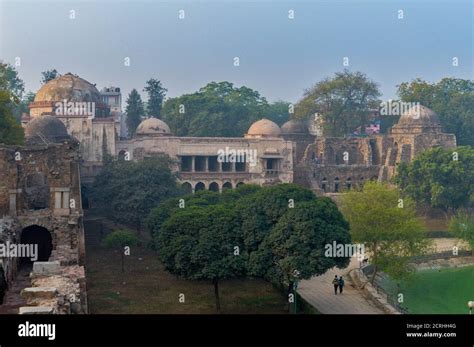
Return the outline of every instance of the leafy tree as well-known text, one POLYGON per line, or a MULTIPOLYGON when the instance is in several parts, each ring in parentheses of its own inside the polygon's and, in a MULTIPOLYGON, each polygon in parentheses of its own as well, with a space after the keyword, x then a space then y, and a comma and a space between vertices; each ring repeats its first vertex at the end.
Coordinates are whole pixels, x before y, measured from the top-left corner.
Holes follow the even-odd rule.
POLYGON ((407 276, 412 269, 409 265, 410 257, 423 254, 430 246, 422 223, 416 216, 414 202, 408 197, 401 199, 400 191, 386 184, 369 181, 364 185, 362 190, 352 190, 342 194, 341 209, 345 217, 349 222, 353 241, 363 244, 365 252, 370 255, 370 262, 375 267, 371 280, 373 282, 379 269, 383 271, 396 280, 407 276))
POLYGON ((216 307, 217 312, 220 312, 219 282, 224 279, 239 277, 245 274, 245 257, 241 255, 239 251, 242 247, 242 239, 235 210, 222 206, 215 206, 203 207, 193 206, 173 214, 163 225, 163 231, 160 235, 159 240, 160 248, 159 253, 167 269, 172 273, 189 280, 204 280, 212 282, 214 288, 216 307))
POLYGON ((459 147, 455 149, 449 149, 435 148, 419 154, 410 164, 404 163, 399 166, 397 175, 395 181, 403 191, 406 194, 418 202, 437 208, 442 208, 445 212, 463 207, 468 207, 474 203, 474 150, 469 147, 459 147))
POLYGON ((126 114, 126 123, 130 136, 134 136, 136 129, 141 122, 144 115, 144 107, 143 102, 140 95, 136 89, 133 89, 130 93, 127 99, 126 103, 127 103, 125 112, 126 114))
POLYGON ((456 215, 452 217, 449 225, 449 229, 456 237, 466 241, 470 245, 471 249, 474 249, 474 216, 466 211, 458 211, 456 215))
POLYGON ((24 143, 24 133, 23 129, 19 123, 15 119, 12 114, 12 110, 15 106, 15 98, 6 90, 0 90, 0 143, 11 145, 24 143))
POLYGON ((56 69, 49 69, 51 70, 47 70, 41 73, 42 75, 41 84, 45 84, 51 80, 52 80, 60 76, 61 76, 56 69))
POLYGON ((262 118, 266 115, 268 104, 265 98, 261 96, 258 92, 244 86, 236 89, 231 82, 211 82, 197 92, 166 100, 162 111, 163 119, 170 127, 175 136, 208 136, 239 137, 246 133, 251 124, 258 119, 262 118))
POLYGON ((11 65, 0 62, 0 90, 8 90, 15 99, 20 100, 22 97, 24 90, 24 82, 20 78, 15 68, 11 65))
POLYGON ((378 85, 364 74, 360 72, 352 72, 346 70, 335 74, 334 78, 327 78, 317 83, 311 88, 305 91, 303 98, 299 101, 295 107, 295 117, 304 119, 310 117, 316 113, 320 113, 324 121, 324 132, 330 136, 343 136, 351 132, 361 125, 366 123, 370 110, 378 107, 381 102, 377 99, 380 95, 378 85))
POLYGON ((104 242, 105 247, 117 249, 121 254, 121 267, 123 273, 124 271, 124 263, 125 247, 129 247, 138 244, 138 240, 136 236, 126 230, 118 230, 109 234, 105 237, 104 242))
POLYGON ((456 135, 458 145, 469 145, 474 147, 474 81, 454 78, 444 78, 437 83, 430 83, 420 79, 416 79, 409 83, 407 82, 403 83, 398 86, 398 94, 403 102, 418 102, 430 108, 438 114, 441 123, 445 131, 456 135))
POLYGON ((161 81, 152 78, 147 81, 144 89, 148 94, 147 108, 146 108, 148 116, 157 118, 161 118, 161 112, 165 95, 166 95, 167 89, 162 86, 161 81))
POLYGON ((289 107, 290 103, 289 102, 281 101, 276 101, 276 102, 269 104, 267 108, 266 109, 265 114, 266 114, 264 118, 266 118, 274 122, 280 126, 284 124, 285 122, 289 120, 290 116, 291 116, 289 107))
POLYGON ((20 98, 23 91, 23 82, 18 77, 16 70, 9 65, 0 63, 0 143, 12 145, 13 144, 24 144, 24 130, 14 117, 14 114, 17 109, 20 102, 20 98))
POLYGON ((326 245, 339 244, 350 244, 351 240, 349 232, 349 226, 333 201, 328 198, 318 198, 308 201, 300 202, 283 214, 257 251, 251 255, 250 272, 254 275, 261 276, 277 283, 288 283, 288 292, 292 291, 294 279, 307 279, 315 275, 323 274, 329 269, 335 266, 343 268, 348 265, 350 257, 329 257, 325 255, 326 245), (299 276, 294 276, 297 270, 299 276))
POLYGON ((274 225, 277 223, 281 216, 285 214, 288 210, 302 202, 313 200, 317 197, 309 190, 294 184, 281 184, 257 190, 254 194, 250 194, 245 196, 237 202, 237 208, 240 215, 245 244, 247 249, 251 251, 257 250, 274 225))
POLYGON ((166 157, 153 157, 137 162, 120 160, 108 162, 95 180, 91 192, 91 199, 96 208, 100 209, 107 216, 113 220, 134 226, 137 231, 140 231, 145 220, 151 210, 165 200, 178 195, 180 191, 177 186, 175 178, 170 169, 170 160, 166 157))

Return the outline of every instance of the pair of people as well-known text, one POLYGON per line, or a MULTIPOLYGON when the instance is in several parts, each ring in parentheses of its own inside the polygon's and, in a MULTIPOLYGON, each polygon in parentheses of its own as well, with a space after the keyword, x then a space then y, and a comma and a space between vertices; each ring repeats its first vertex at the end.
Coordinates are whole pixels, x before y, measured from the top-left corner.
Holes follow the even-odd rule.
POLYGON ((336 274, 335 277, 332 282, 334 289, 335 295, 337 295, 337 292, 339 288, 339 293, 342 294, 345 283, 343 278, 341 275, 338 279, 338 277, 336 274))

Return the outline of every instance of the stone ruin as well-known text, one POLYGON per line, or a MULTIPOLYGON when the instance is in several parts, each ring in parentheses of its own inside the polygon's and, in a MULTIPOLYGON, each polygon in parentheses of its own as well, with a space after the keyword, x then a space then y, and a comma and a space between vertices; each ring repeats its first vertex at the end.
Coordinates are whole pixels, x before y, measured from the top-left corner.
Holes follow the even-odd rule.
POLYGON ((0 308, 0 312, 27 314, 55 313, 53 314, 87 313, 86 283, 83 264, 85 255, 83 217, 81 198, 79 143, 68 136, 64 125, 52 116, 42 116, 41 122, 35 122, 25 130, 27 146, 12 146, 0 145, 0 243, 37 245, 38 260, 32 263, 27 258, 13 257, 0 257, 0 299, 4 299, 0 308), (24 284, 19 287, 18 277, 22 271, 27 271, 23 277, 24 284))

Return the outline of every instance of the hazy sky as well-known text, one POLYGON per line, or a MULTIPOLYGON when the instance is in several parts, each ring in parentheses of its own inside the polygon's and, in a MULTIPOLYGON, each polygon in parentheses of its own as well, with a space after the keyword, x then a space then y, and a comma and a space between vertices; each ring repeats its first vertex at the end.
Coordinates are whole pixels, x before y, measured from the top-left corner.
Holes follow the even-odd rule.
POLYGON ((397 84, 419 77, 433 82, 447 76, 473 79, 473 4, 472 0, 342 1, 135 1, 8 1, 0 0, 0 59, 13 64, 16 56, 21 58, 21 65, 17 68, 27 90, 38 91, 42 71, 55 68, 61 73, 72 72, 97 85, 98 89, 111 85, 122 87, 123 94, 128 94, 132 87, 142 91, 145 81, 151 77, 158 78, 169 91, 167 96, 176 96, 195 91, 209 82, 227 80, 239 86, 244 85, 257 90, 270 101, 281 100, 296 102, 302 95, 304 90, 318 81, 343 69, 343 57, 349 57, 349 69, 362 71, 379 83, 385 99, 394 97, 397 84), (452 66, 452 57, 459 57, 459 67, 452 66), (234 67, 234 57, 240 57, 240 67, 234 67), (124 57, 130 57, 131 66, 124 66, 124 57), (185 10, 185 19, 178 19, 180 9, 185 10), (287 13, 293 9, 295 18, 290 20, 287 13), (398 19, 398 10, 403 10, 404 19, 398 19), (74 10, 76 18, 70 20, 70 10, 74 10))

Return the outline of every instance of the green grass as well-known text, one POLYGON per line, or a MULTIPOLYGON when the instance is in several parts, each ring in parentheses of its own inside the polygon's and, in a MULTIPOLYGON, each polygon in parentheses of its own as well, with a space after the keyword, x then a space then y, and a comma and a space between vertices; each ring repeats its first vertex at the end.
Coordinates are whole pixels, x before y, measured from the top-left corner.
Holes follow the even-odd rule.
MULTIPOLYGON (((401 283, 399 292, 404 295, 404 302, 402 305, 408 309, 410 313, 441 314, 464 314, 468 313, 467 302, 474 300, 474 266, 469 266, 460 268, 444 268, 437 270, 423 270, 416 273, 408 280, 401 283)), ((386 282, 381 285, 390 292, 395 293, 397 292, 395 284, 386 282)))

